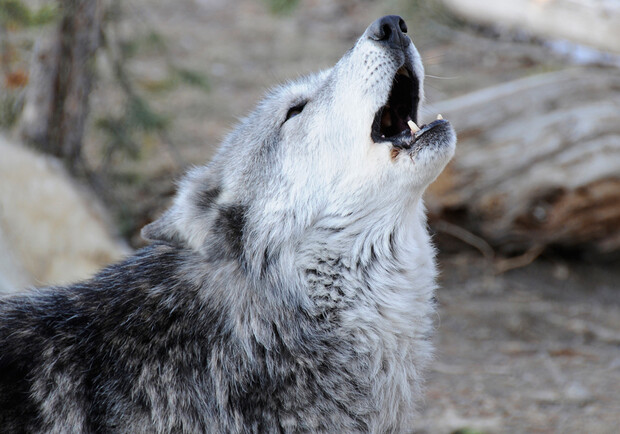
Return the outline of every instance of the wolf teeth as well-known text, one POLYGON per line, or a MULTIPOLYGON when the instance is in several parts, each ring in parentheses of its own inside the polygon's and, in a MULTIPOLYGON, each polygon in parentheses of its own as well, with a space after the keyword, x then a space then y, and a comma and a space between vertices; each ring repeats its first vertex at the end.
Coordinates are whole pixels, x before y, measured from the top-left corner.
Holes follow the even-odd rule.
POLYGON ((412 132, 412 133, 416 133, 416 132, 420 131, 420 128, 411 120, 410 119, 407 123, 410 128, 412 132))
POLYGON ((438 114, 436 119, 439 120, 443 120, 443 116, 440 114, 438 114))

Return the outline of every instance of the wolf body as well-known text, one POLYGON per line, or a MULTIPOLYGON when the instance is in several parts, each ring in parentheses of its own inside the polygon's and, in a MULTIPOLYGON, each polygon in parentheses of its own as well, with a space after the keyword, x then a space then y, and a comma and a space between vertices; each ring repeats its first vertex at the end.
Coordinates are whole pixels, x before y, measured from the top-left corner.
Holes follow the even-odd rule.
POLYGON ((421 396, 422 372, 432 354, 431 335, 436 269, 421 196, 454 153, 455 134, 447 121, 437 120, 415 133, 406 126, 407 120, 416 122, 424 75, 420 58, 400 17, 390 16, 376 20, 333 68, 274 89, 230 134, 211 163, 188 173, 170 210, 142 231, 152 243, 124 261, 104 269, 91 280, 66 287, 46 288, 0 300, 0 425, 2 432, 403 432, 414 428, 415 402, 421 396))

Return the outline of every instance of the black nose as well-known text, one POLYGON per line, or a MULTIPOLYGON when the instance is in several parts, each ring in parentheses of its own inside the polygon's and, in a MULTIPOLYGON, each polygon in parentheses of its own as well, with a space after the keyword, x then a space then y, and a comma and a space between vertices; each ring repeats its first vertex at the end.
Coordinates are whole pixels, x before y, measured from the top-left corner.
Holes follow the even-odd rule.
POLYGON ((393 15, 389 15, 378 19, 371 24, 368 29, 368 37, 374 40, 384 42, 394 48, 398 48, 405 47, 409 42, 405 34, 407 31, 407 26, 404 20, 399 16, 393 15))

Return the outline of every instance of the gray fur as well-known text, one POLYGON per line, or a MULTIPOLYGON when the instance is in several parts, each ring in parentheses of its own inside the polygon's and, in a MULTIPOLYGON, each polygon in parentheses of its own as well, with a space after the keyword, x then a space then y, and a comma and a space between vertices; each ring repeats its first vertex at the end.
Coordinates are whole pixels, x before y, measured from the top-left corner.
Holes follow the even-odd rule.
POLYGON ((412 148, 393 153, 390 143, 374 143, 369 136, 375 113, 386 103, 396 70, 405 63, 420 81, 418 99, 422 99, 423 68, 413 43, 396 50, 367 37, 368 30, 333 68, 274 89, 228 137, 210 165, 192 170, 182 183, 172 208, 142 232, 154 243, 122 262, 104 269, 90 281, 67 287, 47 288, 0 300, 0 426, 3 432, 355 432, 403 432, 414 428, 415 404, 421 395, 422 373, 430 358, 435 270, 433 249, 426 228, 422 192, 444 167, 454 153, 455 135, 447 121, 422 136, 412 148), (286 120, 288 110, 307 101, 301 113, 286 120))

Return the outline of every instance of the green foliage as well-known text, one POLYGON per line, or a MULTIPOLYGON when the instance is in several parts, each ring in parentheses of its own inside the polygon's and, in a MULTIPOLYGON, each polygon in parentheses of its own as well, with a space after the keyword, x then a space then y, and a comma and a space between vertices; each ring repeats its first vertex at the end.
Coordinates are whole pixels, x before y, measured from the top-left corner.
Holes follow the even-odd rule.
POLYGON ((145 35, 138 36, 133 39, 120 41, 119 44, 121 51, 121 55, 126 58, 132 57, 144 53, 154 55, 162 55, 166 56, 168 53, 168 47, 164 36, 155 30, 149 30, 145 35))
POLYGON ((476 429, 466 428, 462 428, 452 432, 451 434, 484 434, 484 432, 476 429))
POLYGON ((44 25, 57 18, 57 7, 53 4, 44 5, 35 10, 30 7, 22 0, 0 0, 0 63, 2 67, 0 74, 0 128, 9 128, 15 125, 21 113, 24 101, 23 87, 28 83, 28 75, 22 61, 23 52, 31 49, 32 41, 25 39, 16 44, 10 38, 11 32, 21 28, 44 25))
POLYGON ((120 151, 133 159, 139 158, 139 147, 134 140, 132 136, 130 127, 123 118, 106 117, 102 117, 95 122, 95 126, 105 134, 108 140, 106 152, 108 156, 120 151))
POLYGON ((51 22, 58 18, 58 9, 53 5, 44 5, 32 15, 32 19, 31 24, 35 26, 39 25, 43 25, 51 22))
POLYGON ((291 13, 296 7, 300 0, 264 0, 272 13, 278 15, 285 15, 291 13))
MULTIPOLYGON (((119 208, 116 211, 116 216, 117 229, 124 238, 128 239, 133 235, 135 235, 137 225, 139 225, 140 217, 137 211, 128 204, 121 204, 119 208)), ((124 184, 134 184, 138 182, 136 175, 133 179, 117 179, 117 182, 124 184)))
POLYGON ((134 56, 138 53, 139 49, 139 45, 137 41, 131 40, 133 41, 121 41, 118 43, 120 54, 122 58, 129 58, 134 56))
POLYGON ((30 9, 19 0, 0 0, 0 22, 5 25, 25 25, 30 21, 31 13, 30 9))
POLYGON ((180 81, 186 84, 206 91, 210 91, 210 86, 208 78, 205 74, 195 71, 187 69, 181 68, 173 68, 174 73, 178 77, 180 81))
POLYGON ((169 69, 168 74, 165 78, 156 80, 137 80, 141 87, 150 92, 164 92, 172 90, 183 84, 197 88, 205 92, 210 92, 210 83, 207 75, 197 71, 183 68, 179 68, 169 65, 168 68, 169 69))
POLYGON ((163 52, 167 52, 168 50, 167 44, 163 35, 156 31, 152 30, 143 38, 143 43, 147 48, 152 49, 163 52))
POLYGON ((128 102, 126 115, 127 123, 145 132, 151 132, 160 131, 166 128, 169 124, 169 119, 153 111, 145 100, 136 96, 131 96, 128 102))
POLYGON ((23 103, 23 98, 18 98, 15 92, 7 92, 0 92, 0 128, 10 128, 15 124, 21 111, 23 103))
POLYGON ((104 8, 103 13, 103 22, 107 23, 120 21, 123 15, 123 13, 121 1, 116 0, 114 1, 110 1, 107 7, 104 8))
POLYGON ((167 128, 170 122, 168 118, 153 111, 145 99, 135 96, 130 96, 127 101, 123 115, 119 116, 105 116, 98 119, 95 123, 95 127, 105 134, 107 140, 107 144, 105 153, 110 156, 119 152, 126 155, 131 158, 136 159, 140 157, 140 144, 144 140, 140 133, 144 134, 161 132, 167 128))
POLYGON ((10 27, 14 26, 21 27, 26 27, 46 24, 54 20, 58 15, 58 8, 54 5, 45 5, 34 11, 30 8, 21 0, 0 0, 0 24, 6 27, 10 27))
POLYGON ((162 79, 152 80, 153 79, 136 80, 142 88, 152 92, 162 92, 171 90, 182 84, 197 88, 206 92, 210 91, 210 85, 208 76, 204 73, 187 68, 177 67, 170 59, 168 46, 164 36, 155 30, 150 30, 146 34, 131 40, 127 40, 119 42, 120 56, 126 63, 130 58, 140 55, 149 54, 163 57, 166 62, 168 73, 166 77, 162 79))
POLYGON ((154 80, 148 80, 140 79, 136 80, 139 85, 144 89, 150 92, 158 93, 172 90, 178 86, 178 80, 174 77, 170 75, 162 79, 154 80))

